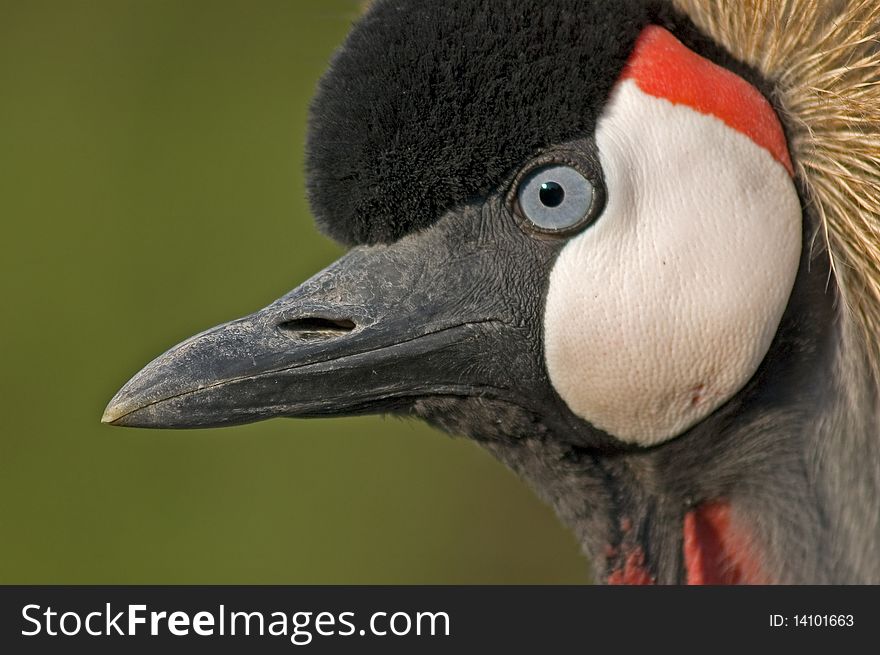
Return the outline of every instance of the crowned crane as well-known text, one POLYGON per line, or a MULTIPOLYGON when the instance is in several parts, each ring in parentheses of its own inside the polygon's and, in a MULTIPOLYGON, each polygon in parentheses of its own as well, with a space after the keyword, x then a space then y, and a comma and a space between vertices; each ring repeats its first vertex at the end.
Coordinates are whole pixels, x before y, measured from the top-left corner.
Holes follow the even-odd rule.
POLYGON ((611 583, 880 583, 880 174, 880 6, 874 1, 716 0, 377 0, 357 22, 321 81, 311 112, 307 164, 310 202, 322 231, 353 248, 339 260, 261 311, 203 332, 152 361, 113 397, 102 420, 119 426, 181 428, 233 425, 275 417, 312 417, 380 413, 419 417, 444 430, 473 438, 531 484, 575 533, 600 580, 611 583))

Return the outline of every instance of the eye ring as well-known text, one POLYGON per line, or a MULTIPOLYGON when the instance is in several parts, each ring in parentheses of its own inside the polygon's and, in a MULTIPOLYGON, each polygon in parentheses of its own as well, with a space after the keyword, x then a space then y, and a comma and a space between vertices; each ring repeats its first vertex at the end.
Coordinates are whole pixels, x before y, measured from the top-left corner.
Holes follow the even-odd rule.
POLYGON ((548 235, 569 235, 585 228, 595 220, 604 205, 605 194, 603 185, 568 162, 550 161, 523 171, 517 178, 510 193, 513 212, 527 230, 548 235))

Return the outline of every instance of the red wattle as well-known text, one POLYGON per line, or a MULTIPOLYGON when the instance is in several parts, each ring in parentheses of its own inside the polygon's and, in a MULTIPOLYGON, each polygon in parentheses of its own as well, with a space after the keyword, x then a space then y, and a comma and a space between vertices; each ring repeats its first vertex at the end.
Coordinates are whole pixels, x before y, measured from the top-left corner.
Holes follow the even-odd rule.
POLYGON ((767 581, 751 548, 747 536, 732 526, 730 504, 725 502, 711 502, 699 506, 685 515, 683 530, 683 546, 687 585, 763 584, 767 581))

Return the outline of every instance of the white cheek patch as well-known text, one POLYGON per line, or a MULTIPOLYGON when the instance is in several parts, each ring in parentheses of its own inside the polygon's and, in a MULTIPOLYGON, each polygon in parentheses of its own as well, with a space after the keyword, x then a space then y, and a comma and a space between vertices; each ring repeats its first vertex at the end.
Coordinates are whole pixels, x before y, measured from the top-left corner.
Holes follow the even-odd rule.
POLYGON ((632 78, 619 83, 597 128, 596 141, 607 184, 607 205, 595 224, 564 246, 551 272, 544 321, 546 365, 552 384, 574 413, 623 441, 647 446, 671 439, 700 421, 739 391, 753 375, 769 349, 790 296, 799 265, 802 234, 800 201, 789 173, 767 150, 715 117, 642 92, 632 78))

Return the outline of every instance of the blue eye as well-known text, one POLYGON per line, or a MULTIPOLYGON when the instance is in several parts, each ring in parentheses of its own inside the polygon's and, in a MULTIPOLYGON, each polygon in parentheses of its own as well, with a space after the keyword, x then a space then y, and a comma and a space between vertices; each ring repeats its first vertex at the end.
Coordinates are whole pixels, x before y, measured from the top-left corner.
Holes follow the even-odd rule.
POLYGON ((519 208, 524 215, 538 230, 553 232, 565 231, 580 225, 590 218, 597 194, 593 183, 571 166, 549 165, 539 168, 530 174, 521 182, 518 192, 519 208))

